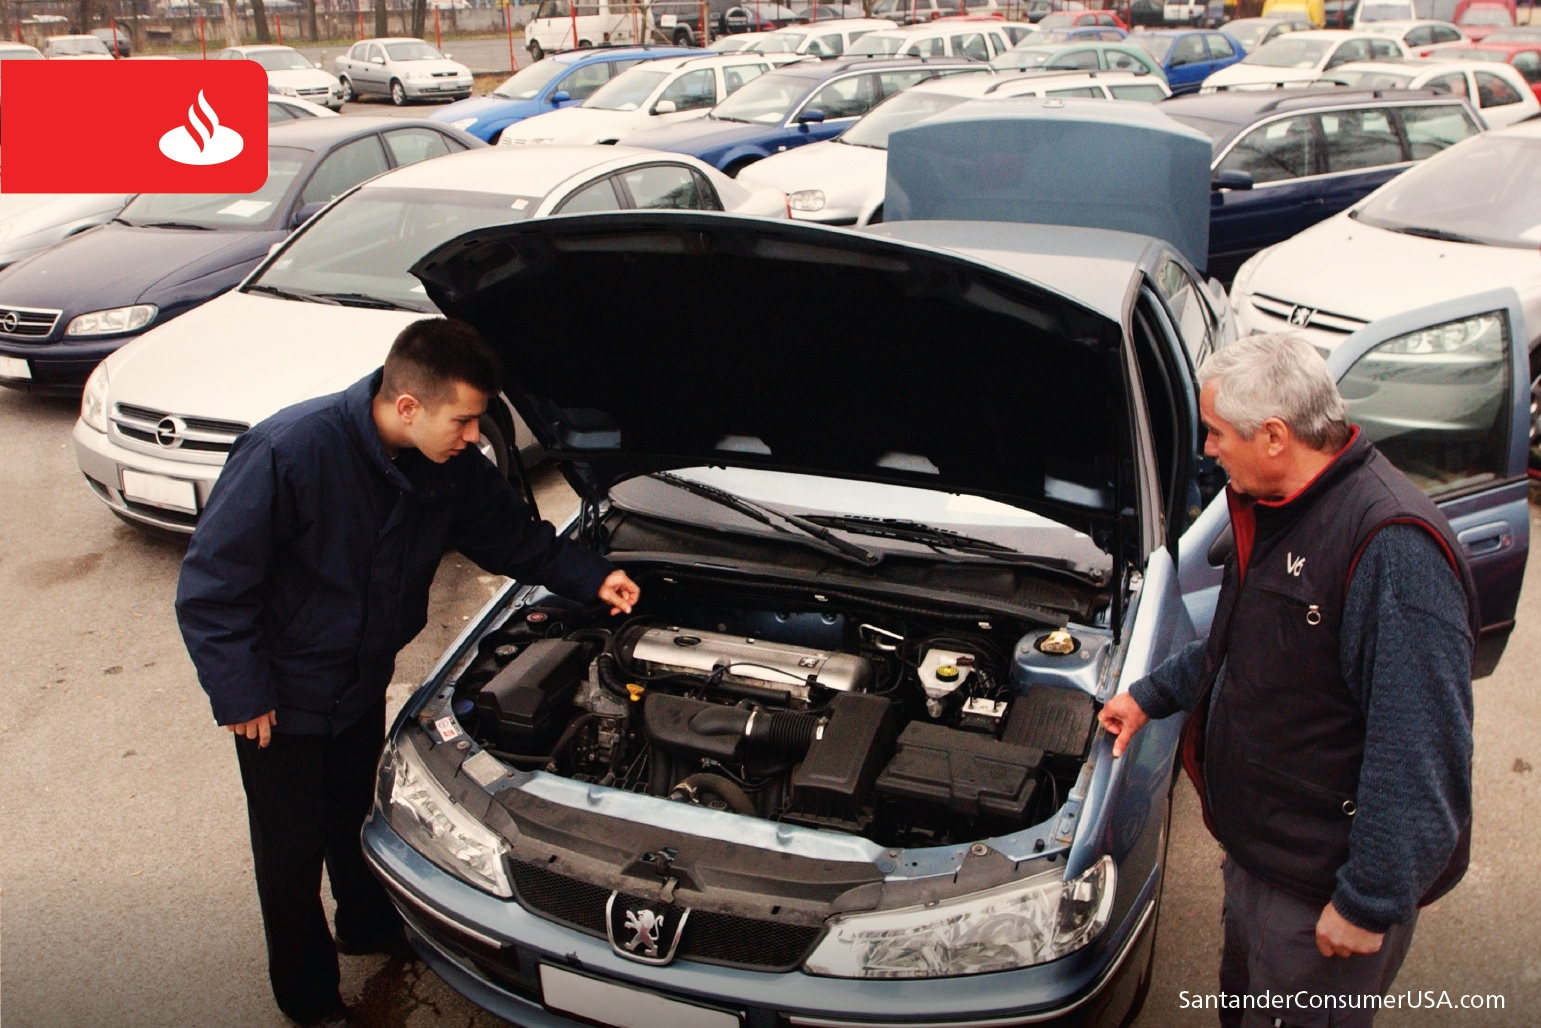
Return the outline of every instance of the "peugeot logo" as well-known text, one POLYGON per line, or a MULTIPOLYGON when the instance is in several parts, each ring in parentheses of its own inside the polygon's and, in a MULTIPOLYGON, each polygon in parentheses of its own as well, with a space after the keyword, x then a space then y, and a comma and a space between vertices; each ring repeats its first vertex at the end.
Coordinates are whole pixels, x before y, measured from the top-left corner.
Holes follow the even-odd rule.
POLYGON ((13 333, 18 326, 19 320, 17 313, 15 311, 7 310, 0 314, 0 330, 9 333, 13 333))
POLYGON ((691 910, 673 904, 651 903, 640 898, 615 892, 606 904, 607 933, 613 952, 622 957, 647 964, 666 965, 672 962, 691 910))
POLYGON ((1291 308, 1288 318, 1289 323, 1298 327, 1308 327, 1317 312, 1313 309, 1297 305, 1291 308))
POLYGON ((173 416, 168 416, 158 423, 155 430, 156 441, 162 446, 168 448, 176 448, 180 446, 187 428, 186 423, 180 418, 173 416))

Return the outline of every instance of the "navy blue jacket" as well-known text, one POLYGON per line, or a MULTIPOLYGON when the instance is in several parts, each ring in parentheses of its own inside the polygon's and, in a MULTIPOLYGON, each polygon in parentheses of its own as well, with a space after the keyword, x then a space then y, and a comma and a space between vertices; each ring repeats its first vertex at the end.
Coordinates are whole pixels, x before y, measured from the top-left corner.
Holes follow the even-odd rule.
POLYGON ((613 566, 602 557, 556 534, 550 523, 536 522, 510 485, 474 446, 439 466, 412 449, 389 459, 372 418, 371 405, 382 378, 379 370, 343 392, 288 407, 238 438, 200 519, 181 569, 175 605, 182 634, 219 724, 239 723, 276 709, 278 733, 336 735, 379 702, 391 680, 396 654, 424 627, 431 581, 446 549, 455 548, 489 572, 536 583, 577 601, 592 600, 613 566))

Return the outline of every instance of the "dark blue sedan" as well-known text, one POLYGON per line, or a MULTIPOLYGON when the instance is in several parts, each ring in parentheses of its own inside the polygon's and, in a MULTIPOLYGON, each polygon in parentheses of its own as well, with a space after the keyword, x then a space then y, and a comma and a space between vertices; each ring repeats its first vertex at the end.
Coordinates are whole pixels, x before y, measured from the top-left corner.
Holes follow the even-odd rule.
POLYGON ((1209 273, 1227 284, 1247 257, 1349 207, 1414 163, 1482 130, 1480 121, 1463 98, 1427 91, 1367 91, 1292 89, 1201 94, 1166 101, 1160 108, 1173 118, 1210 135, 1213 147, 1209 273))
POLYGON ((439 109, 429 116, 429 120, 450 125, 489 143, 495 143, 506 126, 549 111, 578 104, 611 79, 641 62, 657 58, 704 53, 696 48, 670 46, 587 49, 555 54, 518 71, 489 94, 467 98, 439 109))
POLYGON ((484 144, 447 126, 390 117, 306 118, 269 127, 268 174, 264 187, 250 194, 139 194, 110 222, 80 233, 0 271, 0 385, 51 395, 79 395, 95 364, 130 340, 234 287, 292 230, 341 193, 383 171, 484 144))
POLYGON ((1141 47, 1161 64, 1174 95, 1196 92, 1209 74, 1242 60, 1246 51, 1238 41, 1224 32, 1209 30, 1156 30, 1137 34, 1129 38, 1129 43, 1141 47))
POLYGON ((979 63, 966 60, 925 60, 912 58, 887 60, 858 59, 801 63, 761 76, 739 90, 701 119, 637 133, 622 139, 620 144, 690 154, 732 175, 756 160, 838 135, 883 100, 921 82, 951 74, 985 72, 979 63))

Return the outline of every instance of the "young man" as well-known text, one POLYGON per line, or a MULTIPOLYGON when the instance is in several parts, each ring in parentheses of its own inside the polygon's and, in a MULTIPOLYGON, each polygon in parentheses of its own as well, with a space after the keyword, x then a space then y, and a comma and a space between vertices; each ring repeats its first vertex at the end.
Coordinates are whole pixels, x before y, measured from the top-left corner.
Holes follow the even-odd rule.
POLYGON ((1191 644, 1107 704, 1100 715, 1119 756, 1147 720, 1189 710, 1181 756, 1202 800, 1205 822, 1227 852, 1221 991, 1234 998, 1272 996, 1286 1006, 1222 1008, 1222 1025, 1346 1028, 1371 1024, 1373 1005, 1347 1010, 1301 997, 1381 996, 1390 988, 1410 944, 1418 909, 1452 888, 1467 868, 1471 811, 1471 664, 1478 621, 1474 585, 1450 526, 1437 507, 1344 421, 1345 406, 1323 361, 1307 343, 1286 334, 1243 338, 1212 356, 1201 370, 1200 406, 1208 452, 1226 469, 1234 539, 1209 639, 1191 644))
POLYGON ((425 625, 430 583, 446 548, 456 549, 490 572, 545 586, 573 600, 609 603, 612 614, 632 611, 640 591, 624 572, 537 520, 477 446, 479 418, 498 391, 497 360, 469 325, 429 318, 402 330, 381 369, 341 393, 297 404, 262 422, 238 439, 204 511, 182 567, 176 603, 180 627, 217 722, 233 733, 248 812, 273 993, 281 1010, 299 1024, 346 1025, 336 953, 380 952, 401 946, 401 921, 363 860, 358 834, 373 801, 375 772, 384 742, 385 696, 397 654, 425 625), (327 927, 319 892, 323 861, 337 905, 335 942, 327 927))

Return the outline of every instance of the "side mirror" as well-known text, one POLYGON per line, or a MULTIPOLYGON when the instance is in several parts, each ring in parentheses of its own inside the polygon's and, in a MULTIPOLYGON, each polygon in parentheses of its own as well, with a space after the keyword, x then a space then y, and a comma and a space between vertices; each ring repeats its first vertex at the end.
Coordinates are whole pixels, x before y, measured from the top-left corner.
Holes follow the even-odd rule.
POLYGON ((453 55, 447 52, 442 54, 443 59, 450 59, 453 55))
POLYGON ((554 105, 568 102, 572 99, 570 93, 564 90, 560 90, 552 94, 551 101, 554 105))
POLYGON ((799 124, 816 123, 822 123, 825 119, 825 112, 820 109, 814 108, 804 110, 798 115, 797 120, 799 124))
POLYGON ((1254 186, 1253 176, 1248 172, 1236 170, 1222 170, 1217 172, 1212 176, 1211 187, 1212 191, 1231 190, 1251 190, 1254 186))
POLYGON ((671 114, 677 112, 678 106, 676 102, 671 100, 661 100, 653 106, 652 113, 656 115, 671 114))
POLYGON ((291 228, 298 228, 326 206, 326 201, 313 201, 302 206, 296 211, 291 222, 291 228))
POLYGON ((322 69, 322 62, 318 61, 313 63, 316 69, 322 69))

